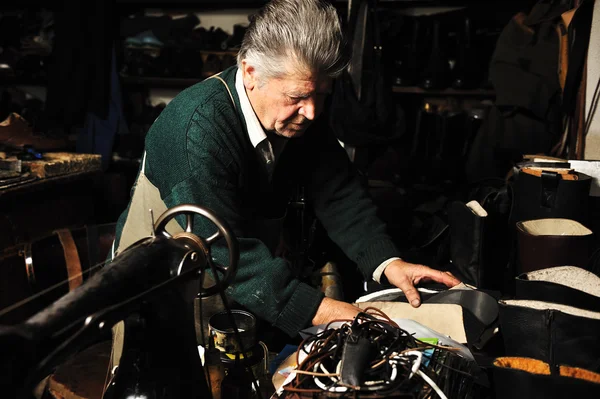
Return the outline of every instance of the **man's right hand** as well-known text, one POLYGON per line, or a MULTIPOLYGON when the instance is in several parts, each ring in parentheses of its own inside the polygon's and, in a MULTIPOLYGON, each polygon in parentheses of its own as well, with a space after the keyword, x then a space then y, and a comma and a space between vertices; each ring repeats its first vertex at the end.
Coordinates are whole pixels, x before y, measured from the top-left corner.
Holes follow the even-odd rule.
POLYGON ((313 325, 327 324, 328 323, 337 320, 353 320, 362 310, 354 305, 344 302, 325 297, 321 303, 312 321, 313 325))

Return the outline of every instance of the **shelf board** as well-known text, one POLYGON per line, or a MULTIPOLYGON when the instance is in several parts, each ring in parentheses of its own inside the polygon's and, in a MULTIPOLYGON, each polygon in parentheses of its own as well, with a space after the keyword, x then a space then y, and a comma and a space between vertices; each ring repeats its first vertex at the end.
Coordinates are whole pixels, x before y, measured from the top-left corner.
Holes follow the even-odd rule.
POLYGON ((393 86, 392 90, 394 93, 409 94, 413 94, 433 96, 474 96, 495 97, 495 91, 490 89, 462 89, 464 90, 449 88, 444 89, 430 90, 424 89, 420 87, 414 86, 393 86))
POLYGON ((17 85, 24 86, 42 86, 46 87, 47 83, 46 79, 37 79, 33 80, 20 77, 13 76, 9 76, 5 75, 6 76, 0 76, 0 85, 8 85, 13 86, 17 85))
MULTIPOLYGON (((485 97, 495 97, 495 91, 488 89, 482 89, 460 90, 449 88, 438 90, 428 90, 415 86, 392 86, 392 92, 402 94, 411 94, 440 97, 447 96, 462 96, 485 97)), ((143 85, 151 87, 172 88, 185 88, 191 86, 204 80, 206 78, 179 78, 157 77, 146 77, 122 76, 123 83, 127 85, 143 85)))
POLYGON ((153 46, 146 45, 142 46, 129 45, 125 45, 123 49, 130 50, 151 53, 160 53, 162 49, 175 48, 192 52, 196 52, 202 55, 208 56, 212 54, 221 57, 225 55, 230 55, 236 57, 239 50, 234 48, 226 50, 214 50, 198 49, 182 47, 172 46, 157 47, 153 46))
POLYGON ((141 77, 125 76, 121 76, 123 83, 127 85, 140 85, 152 87, 169 88, 186 88, 191 86, 204 80, 206 78, 175 78, 153 77, 141 77))

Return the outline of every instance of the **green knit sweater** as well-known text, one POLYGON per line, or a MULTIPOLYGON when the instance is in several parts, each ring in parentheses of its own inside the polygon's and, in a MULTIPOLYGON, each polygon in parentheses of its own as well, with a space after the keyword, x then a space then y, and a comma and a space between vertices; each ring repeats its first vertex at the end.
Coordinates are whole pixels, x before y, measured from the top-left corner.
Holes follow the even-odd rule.
MULTIPOLYGON (((306 188, 306 196, 329 236, 358 266, 368 280, 381 262, 399 253, 386 232, 385 226, 376 216, 376 209, 357 177, 351 162, 322 117, 313 124, 302 138, 290 139, 279 157, 271 180, 250 141, 235 87, 236 68, 232 67, 221 73, 234 98, 233 103, 223 83, 216 79, 208 79, 183 91, 170 102, 151 127, 146 138, 145 175, 159 191, 162 200, 168 208, 184 203, 193 203, 210 209, 229 224, 238 239, 240 256, 238 272, 228 294, 259 317, 271 323, 292 336, 309 325, 323 297, 320 291, 298 280, 284 259, 274 257, 262 238, 261 221, 281 218, 286 212, 289 191, 300 181, 306 188)), ((197 217, 193 232, 206 238, 217 230, 204 218, 197 217)), ((220 264, 227 265, 227 252, 225 246, 213 245, 213 256, 220 264)), ((117 243, 129 211, 129 205, 118 220, 117 243)))

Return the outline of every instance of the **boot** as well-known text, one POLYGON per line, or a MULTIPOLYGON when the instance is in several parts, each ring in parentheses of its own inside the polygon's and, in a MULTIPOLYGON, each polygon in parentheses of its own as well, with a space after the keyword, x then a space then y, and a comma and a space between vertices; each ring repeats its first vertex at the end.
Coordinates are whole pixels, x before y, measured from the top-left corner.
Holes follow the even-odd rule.
POLYGON ((507 356, 528 357, 541 360, 549 364, 552 370, 561 365, 585 368, 595 372, 600 372, 600 337, 598 333, 600 329, 600 313, 548 302, 521 300, 499 300, 500 327, 504 341, 507 356))
POLYGON ((516 275, 553 266, 567 265, 585 268, 589 259, 593 242, 593 232, 578 222, 570 219, 549 218, 536 220, 520 221, 516 223, 518 254, 518 260, 516 270, 516 275))
POLYGON ((455 201, 450 204, 448 211, 448 215, 451 234, 450 242, 451 262, 454 267, 453 273, 465 283, 480 288, 484 286, 483 263, 483 257, 487 248, 484 242, 484 233, 486 226, 487 213, 476 200, 465 204, 459 201, 455 201))
POLYGON ((546 363, 537 359, 518 357, 501 357, 495 359, 492 367, 493 383, 497 399, 514 399, 518 398, 539 399, 561 399, 570 397, 577 398, 585 398, 600 397, 600 374, 583 369, 565 365, 561 365, 556 373, 551 373, 551 367, 546 363))
POLYGON ((420 46, 419 39, 421 32, 419 18, 407 19, 407 25, 410 26, 410 41, 407 43, 403 43, 398 50, 398 57, 394 61, 394 70, 393 83, 397 86, 413 86, 417 84, 419 65, 419 51, 420 46))
POLYGON ((590 226, 589 213, 589 193, 592 180, 590 176, 580 173, 576 173, 576 180, 565 180, 559 172, 543 171, 540 177, 518 170, 514 178, 514 200, 511 224, 519 221, 526 220, 549 218, 562 218, 574 220, 586 226, 590 226))
POLYGON ((506 291, 503 282, 508 278, 505 276, 508 259, 506 255, 508 244, 506 240, 506 220, 488 204, 490 212, 482 207, 478 201, 474 200, 466 204, 460 201, 452 202, 448 209, 448 216, 450 228, 450 257, 453 271, 461 281, 482 289, 488 289, 502 292, 506 291))
POLYGON ((452 71, 452 87, 459 90, 472 89, 477 88, 481 82, 480 64, 478 56, 472 40, 472 20, 467 16, 463 21, 461 30, 458 35, 458 48, 455 66, 452 71))
POLYGON ((439 19, 434 17, 431 30, 431 52, 420 82, 421 87, 427 90, 442 89, 449 86, 449 66, 448 59, 441 43, 442 38, 441 23, 439 19))
POLYGON ((556 303, 596 312, 600 312, 600 277, 588 271, 578 267, 572 266, 559 266, 539 270, 521 274, 516 279, 516 299, 524 299, 556 303))

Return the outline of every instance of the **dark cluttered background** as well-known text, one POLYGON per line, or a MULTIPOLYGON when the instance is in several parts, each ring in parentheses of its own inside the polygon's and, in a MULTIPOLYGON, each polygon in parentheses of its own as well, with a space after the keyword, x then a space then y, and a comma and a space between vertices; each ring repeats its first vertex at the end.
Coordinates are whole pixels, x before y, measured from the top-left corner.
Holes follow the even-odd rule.
MULTIPOLYGON (((352 51, 350 67, 337 79, 324 116, 358 171, 404 260, 455 273, 463 281, 488 294, 497 310, 497 299, 514 295, 515 277, 524 271, 559 264, 580 266, 592 282, 600 272, 600 255, 597 231, 600 206, 590 192, 592 177, 574 171, 570 160, 582 160, 583 103, 581 86, 588 40, 593 1, 548 0, 464 1, 408 0, 332 0, 342 19, 352 51), (550 244, 517 228, 521 222, 546 218, 568 218, 567 231, 575 225, 587 234, 558 234, 550 244), (581 8, 570 29, 565 29, 562 13, 576 5, 581 8), (538 163, 541 156, 552 166, 550 175, 538 163)), ((0 7, 0 273, 0 324, 17 324, 71 290, 70 258, 77 257, 83 282, 107 259, 113 241, 115 222, 126 206, 142 159, 145 134, 169 101, 181 91, 236 63, 237 52, 251 16, 266 1, 81 1, 67 0, 38 4, 31 1, 4 1, 0 7)), ((391 286, 367 279, 328 237, 305 198, 303 188, 298 186, 286 217, 289 262, 307 271, 302 277, 347 302, 391 286)), ((472 341, 493 346, 484 351, 468 342, 471 350, 488 362, 504 351, 498 317, 482 331, 478 318, 466 311, 464 323, 472 341)), ((590 333, 590 342, 560 351, 584 359, 579 365, 597 370, 597 339, 590 333)), ((546 344, 526 330, 504 342, 545 353, 546 344)), ((533 324, 510 315, 503 320, 520 328, 533 324)), ((545 329, 549 347, 561 341, 545 329)), ((550 310, 543 326, 550 326, 557 312, 550 310)), ((592 332, 596 324, 575 319, 592 332)), ((502 386, 509 390, 519 383, 502 386)))
MULTIPOLYGON (((493 143, 499 137, 512 136, 498 129, 496 98, 499 89, 506 91, 501 55, 522 44, 501 39, 512 33, 506 29, 517 12, 529 12, 535 1, 370 1, 358 2, 334 1, 353 45, 352 72, 341 77, 330 100, 330 124, 360 172, 394 238, 408 260, 444 268, 448 261, 449 229, 447 206, 453 199, 465 199, 473 183, 483 178, 503 178, 513 163, 514 154, 548 152, 557 139, 552 122, 526 116, 525 125, 513 128, 530 131, 498 152, 493 143)), ((23 217, 5 216, 7 228, 6 246, 38 238, 55 228, 93 223, 113 223, 126 205, 139 166, 146 131, 169 101, 180 91, 235 63, 235 57, 251 14, 265 2, 189 2, 127 1, 83 3, 67 0, 42 7, 26 3, 5 4, 0 12, 0 121, 0 135, 8 153, 27 159, 51 150, 100 155, 100 174, 69 187, 80 196, 69 203, 66 196, 39 214, 23 209, 23 217), (55 209, 78 209, 67 215, 55 209), (54 216, 50 223, 39 222, 54 216)), ((318 228, 318 223, 311 219, 313 228, 297 234, 312 236, 296 240, 305 244, 312 242, 314 256, 340 256, 340 263, 350 263, 318 228)), ((346 287, 349 299, 361 293, 362 280, 349 275, 346 287)), ((299 219, 311 217, 309 208, 299 219)))

